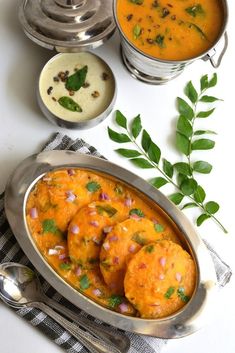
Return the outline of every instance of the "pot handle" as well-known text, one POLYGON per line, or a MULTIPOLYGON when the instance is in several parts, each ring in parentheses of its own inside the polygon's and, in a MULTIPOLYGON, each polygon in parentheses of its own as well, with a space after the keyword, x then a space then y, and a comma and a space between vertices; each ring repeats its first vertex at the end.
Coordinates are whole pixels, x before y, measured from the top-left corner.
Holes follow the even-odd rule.
POLYGON ((210 60, 211 65, 215 68, 218 68, 220 65, 223 57, 227 49, 228 45, 228 35, 226 31, 224 34, 224 46, 217 60, 214 60, 214 55, 216 54, 216 50, 214 49, 212 53, 208 53, 206 57, 205 56, 205 60, 210 60))

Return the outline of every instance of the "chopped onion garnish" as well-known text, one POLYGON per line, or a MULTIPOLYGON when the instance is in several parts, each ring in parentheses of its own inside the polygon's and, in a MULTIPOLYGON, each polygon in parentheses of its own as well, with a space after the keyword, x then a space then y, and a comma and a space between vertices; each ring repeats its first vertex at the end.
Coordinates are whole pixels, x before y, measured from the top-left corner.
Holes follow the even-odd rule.
POLYGON ((108 237, 108 240, 111 242, 117 241, 118 240, 118 236, 116 235, 110 235, 112 236, 108 237))
POLYGON ((124 202, 125 206, 130 207, 132 204, 132 199, 130 198, 126 198, 124 202))
POLYGON ((119 263, 119 257, 115 256, 113 259, 113 264, 114 264, 118 265, 119 263))
POLYGON ((166 258, 165 257, 161 257, 159 261, 161 266, 164 267, 166 264, 166 258))
POLYGON ((68 171, 67 171, 69 176, 71 176, 75 175, 75 171, 72 169, 68 169, 68 171))
POLYGON ((108 242, 104 242, 106 243, 103 243, 103 247, 106 251, 110 249, 110 244, 108 242))
POLYGON ((132 214, 128 217, 130 218, 138 221, 138 220, 143 219, 136 214, 132 214))
POLYGON ((101 296, 102 292, 98 289, 95 289, 92 291, 94 295, 98 297, 101 296))
POLYGON ((95 237, 92 238, 94 239, 92 239, 95 244, 100 245, 101 241, 102 240, 100 240, 95 237))
POLYGON ((159 223, 155 218, 151 218, 151 219, 154 224, 158 224, 159 223))
POLYGON ((130 253, 134 253, 136 249, 136 248, 135 244, 131 244, 128 249, 128 250, 130 253))
POLYGON ((67 195, 66 201, 71 202, 72 202, 76 199, 76 195, 70 190, 66 192, 66 197, 67 195))
POLYGON ((89 211, 89 215, 92 216, 97 215, 97 212, 95 211, 89 211))
POLYGON ((82 270, 80 266, 78 266, 76 270, 76 275, 79 276, 81 275, 82 271, 82 270))
POLYGON ((160 274, 159 277, 160 280, 164 280, 165 276, 164 274, 160 274))
POLYGON ((111 226, 106 226, 108 227, 104 227, 103 230, 104 233, 108 233, 112 231, 113 227, 111 226))
POLYGON ((31 208, 29 214, 30 212, 30 216, 33 220, 34 219, 38 218, 38 212, 36 208, 31 208))
POLYGON ((58 256, 60 260, 62 260, 66 258, 68 256, 65 254, 61 254, 58 256))
POLYGON ((43 181, 47 181, 46 182, 48 181, 49 182, 53 179, 50 177, 43 177, 43 181))
POLYGON ((145 263, 141 263, 139 266, 139 269, 145 269, 147 267, 145 263))
POLYGON ((48 255, 58 255, 58 250, 54 249, 49 249, 48 251, 48 255))
POLYGON ((103 192, 100 194, 100 200, 105 201, 106 200, 110 200, 110 198, 108 194, 103 192))
POLYGON ((76 225, 72 225, 70 229, 70 231, 74 234, 79 234, 80 230, 80 228, 76 225))
POLYGON ((61 245, 57 245, 56 244, 55 249, 59 250, 63 250, 65 247, 61 245))
POLYGON ((179 282, 181 282, 182 276, 181 274, 177 272, 175 276, 176 280, 179 282))
POLYGON ((121 303, 118 308, 119 308, 120 312, 123 313, 127 312, 128 310, 128 305, 125 303, 121 303))
POLYGON ((95 227, 98 227, 99 226, 99 222, 97 221, 91 221, 90 224, 91 225, 95 227))
POLYGON ((88 207, 92 209, 96 208, 96 205, 92 204, 89 204, 88 207))

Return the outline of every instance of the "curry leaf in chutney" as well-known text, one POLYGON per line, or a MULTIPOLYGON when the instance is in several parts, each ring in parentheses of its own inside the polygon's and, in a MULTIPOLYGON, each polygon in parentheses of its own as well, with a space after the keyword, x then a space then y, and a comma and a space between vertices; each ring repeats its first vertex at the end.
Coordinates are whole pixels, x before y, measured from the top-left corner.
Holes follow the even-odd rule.
POLYGON ((82 112, 82 109, 80 105, 71 98, 66 96, 64 96, 59 98, 58 103, 64 108, 73 112, 82 112))
POLYGON ((67 90, 72 91, 78 91, 82 86, 85 82, 88 70, 88 66, 87 65, 82 68, 78 70, 72 75, 67 78, 65 86, 67 90))

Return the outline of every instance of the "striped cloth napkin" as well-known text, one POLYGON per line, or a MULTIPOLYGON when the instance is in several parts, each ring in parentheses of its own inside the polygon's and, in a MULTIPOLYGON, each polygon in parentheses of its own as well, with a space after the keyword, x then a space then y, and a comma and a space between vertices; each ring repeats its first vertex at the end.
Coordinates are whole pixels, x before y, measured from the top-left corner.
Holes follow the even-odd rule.
MULTIPOLYGON (((59 346, 69 353, 88 353, 87 349, 83 346, 67 332, 49 317, 38 309, 32 308, 24 308, 16 311, 16 313, 36 327, 59 346)), ((0 194, 0 262, 16 262, 33 267, 19 246, 8 224, 4 211, 4 194, 0 194)), ((96 149, 80 139, 72 140, 67 136, 56 132, 44 147, 42 151, 49 150, 65 150, 78 151, 82 153, 89 154, 103 158, 96 149)), ((130 338, 131 344, 130 353, 159 353, 161 349, 167 342, 167 340, 144 336, 118 330, 130 338)), ((210 245, 206 243, 208 249, 214 262, 219 286, 222 287, 227 284, 232 274, 230 267, 222 261, 218 255, 210 245)), ((66 306, 75 312, 80 316, 85 316, 91 320, 95 320, 100 325, 107 325, 92 317, 75 307, 60 295, 41 277, 41 281, 43 289, 46 295, 66 306)), ((109 328, 114 331, 118 329, 111 327, 109 328)))

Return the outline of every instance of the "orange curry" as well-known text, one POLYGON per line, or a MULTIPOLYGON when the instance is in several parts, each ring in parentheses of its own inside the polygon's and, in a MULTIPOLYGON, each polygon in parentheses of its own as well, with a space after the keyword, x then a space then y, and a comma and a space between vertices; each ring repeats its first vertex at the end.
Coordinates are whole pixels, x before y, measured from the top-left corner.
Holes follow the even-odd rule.
POLYGON ((61 277, 79 291, 101 305, 126 315, 139 316, 146 318, 159 318, 174 313, 186 304, 194 291, 196 276, 195 264, 192 258, 183 248, 181 244, 178 231, 174 225, 160 209, 147 203, 146 200, 126 185, 103 175, 86 170, 76 169, 64 169, 49 172, 40 179, 30 193, 27 201, 26 210, 27 224, 30 232, 39 250, 46 260, 61 277))
POLYGON ((117 15, 118 21, 123 32, 126 37, 134 46, 145 54, 163 60, 185 60, 196 57, 209 50, 214 45, 220 34, 223 23, 224 13, 221 0, 121 0, 117 0, 117 15))

